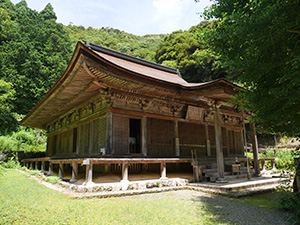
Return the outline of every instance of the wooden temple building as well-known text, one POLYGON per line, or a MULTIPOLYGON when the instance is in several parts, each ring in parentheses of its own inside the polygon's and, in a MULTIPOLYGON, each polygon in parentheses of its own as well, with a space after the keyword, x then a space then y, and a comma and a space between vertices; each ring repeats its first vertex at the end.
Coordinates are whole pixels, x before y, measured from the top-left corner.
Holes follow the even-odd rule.
POLYGON ((62 177, 64 165, 72 164, 72 180, 76 182, 78 173, 78 165, 84 165, 86 170, 86 183, 92 182, 93 168, 101 172, 112 172, 119 167, 122 175, 121 181, 128 181, 128 171, 133 170, 149 171, 154 164, 158 165, 162 178, 166 178, 168 165, 175 165, 178 170, 189 167, 192 172, 191 161, 191 151, 197 154, 198 163, 207 169, 211 165, 215 165, 217 174, 216 179, 221 181, 225 179, 226 162, 236 158, 245 158, 244 153, 243 128, 244 115, 236 111, 233 106, 228 103, 237 92, 238 86, 224 79, 203 83, 188 83, 181 76, 177 69, 164 66, 117 52, 86 41, 85 44, 78 42, 71 60, 65 72, 46 95, 28 114, 21 122, 21 125, 46 130, 48 138, 45 158, 28 159, 24 162, 36 162, 36 166, 40 164, 43 170, 47 164, 51 173, 54 164, 59 165, 59 172, 62 177))

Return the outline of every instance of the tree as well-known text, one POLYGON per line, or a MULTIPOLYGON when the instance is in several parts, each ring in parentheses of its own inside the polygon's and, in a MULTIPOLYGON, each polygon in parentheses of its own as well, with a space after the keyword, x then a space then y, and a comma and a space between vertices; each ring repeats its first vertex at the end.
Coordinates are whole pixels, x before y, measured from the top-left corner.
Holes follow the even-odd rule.
POLYGON ((203 37, 206 42, 216 53, 221 55, 221 58, 232 71, 241 74, 239 80, 244 87, 246 91, 239 95, 240 102, 243 108, 253 112, 253 116, 254 122, 260 123, 266 131, 283 133, 293 136, 300 136, 300 130, 300 53, 300 5, 298 0, 288 0, 284 1, 274 0, 247 0, 243 1, 227 0, 217 0, 205 13, 206 19, 218 19, 213 22, 212 30, 208 30, 203 37))
POLYGON ((29 8, 24 0, 23 0, 14 7, 12 18, 12 24, 7 34, 6 39, 1 46, 0 57, 0 77, 5 80, 13 83, 16 94, 14 102, 16 112, 20 114, 26 114, 49 90, 61 75, 66 68, 71 55, 71 43, 68 36, 65 32, 62 24, 56 23, 56 16, 50 3, 40 13, 29 8))
POLYGON ((156 51, 155 58, 157 62, 170 67, 178 68, 182 75, 184 79, 190 82, 202 82, 211 80, 227 76, 227 74, 218 56, 209 50, 209 48, 204 46, 197 38, 199 31, 204 32, 207 28, 208 22, 204 22, 196 26, 192 27, 187 31, 183 31, 181 30, 173 32, 165 37, 163 42, 156 51))
POLYGON ((15 92, 12 87, 12 84, 4 81, 0 79, 0 135, 4 135, 9 133, 15 130, 18 124, 13 113, 12 112, 12 104, 11 104, 14 99, 15 92))

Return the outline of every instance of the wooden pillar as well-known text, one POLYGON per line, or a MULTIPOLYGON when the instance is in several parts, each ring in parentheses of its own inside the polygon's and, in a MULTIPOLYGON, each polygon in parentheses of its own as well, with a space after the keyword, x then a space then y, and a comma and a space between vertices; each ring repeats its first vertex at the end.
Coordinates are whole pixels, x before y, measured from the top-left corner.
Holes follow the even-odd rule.
POLYGON ((108 112, 107 115, 107 122, 106 127, 107 125, 106 134, 106 154, 113 154, 113 148, 112 144, 113 138, 113 116, 111 112, 108 112))
MULTIPOLYGON (((226 147, 227 152, 227 156, 231 155, 230 154, 230 150, 229 137, 229 132, 227 127, 226 130, 226 135, 225 133, 226 137, 226 141, 227 149, 226 147)), ((243 140, 242 138, 241 140, 243 140)))
POLYGON ((59 164, 59 178, 61 178, 61 180, 64 176, 64 165, 61 161, 59 164))
POLYGON ((82 125, 78 124, 77 131, 77 136, 76 151, 76 155, 79 156, 80 154, 80 149, 81 135, 81 126, 82 125))
POLYGON ((53 175, 53 165, 49 160, 49 167, 48 174, 49 176, 53 175))
POLYGON ((90 124, 90 128, 89 143, 89 147, 88 156, 91 157, 93 151, 93 147, 94 133, 94 121, 91 121, 90 124))
POLYGON ((161 175, 160 179, 167 179, 166 170, 166 162, 164 161, 162 162, 161 163, 161 175))
POLYGON ((29 169, 32 170, 33 170, 33 160, 32 162, 31 160, 29 169))
POLYGON ((207 156, 211 156, 211 148, 209 135, 208 124, 205 125, 206 137, 206 144, 207 156))
POLYGON ((38 163, 40 162, 36 161, 35 162, 35 170, 38 170, 38 163))
POLYGON ((179 135, 178 126, 178 122, 177 120, 173 122, 175 122, 174 130, 175 134, 175 156, 179 157, 180 155, 180 150, 179 135))
POLYGON ((147 119, 148 118, 144 117, 142 119, 142 150, 143 156, 147 156, 147 119))
POLYGON ((122 165, 122 182, 128 182, 128 162, 123 162, 122 165))
POLYGON ((224 176, 224 162, 223 153, 222 142, 221 123, 219 108, 219 105, 216 105, 215 108, 214 123, 215 127, 215 131, 216 149, 216 159, 217 163, 218 181, 221 181, 219 182, 225 181, 224 176))
POLYGON ((275 162, 276 161, 272 160, 271 161, 272 170, 276 170, 275 166, 275 162))
POLYGON ((92 181, 93 177, 93 164, 92 162, 88 162, 88 164, 86 164, 86 178, 84 184, 85 185, 89 185, 93 183, 92 181))
POLYGON ((44 172, 45 172, 45 161, 41 161, 41 171, 44 172))
POLYGON ((254 161, 255 176, 260 176, 259 158, 258 150, 257 139, 255 127, 255 124, 251 123, 250 124, 250 128, 251 138, 252 146, 254 161))
POLYGON ((262 170, 263 171, 265 171, 266 170, 265 165, 265 160, 261 160, 262 170))
POLYGON ((72 177, 70 181, 71 183, 75 183, 78 179, 78 163, 76 162, 72 162, 72 177))

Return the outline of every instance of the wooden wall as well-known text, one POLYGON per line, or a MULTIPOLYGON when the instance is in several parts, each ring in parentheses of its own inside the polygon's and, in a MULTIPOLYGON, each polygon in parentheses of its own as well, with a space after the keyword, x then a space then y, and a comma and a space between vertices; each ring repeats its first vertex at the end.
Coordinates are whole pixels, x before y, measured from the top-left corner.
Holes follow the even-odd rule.
POLYGON ((157 157, 174 157, 175 155, 175 126, 174 121, 164 120, 161 119, 147 118, 147 154, 148 156, 157 157))
MULTIPOLYGON (((50 157, 54 156, 59 157, 72 157, 76 156, 81 157, 97 157, 101 156, 106 147, 107 119, 105 115, 101 117, 90 121, 54 134, 48 137, 47 150, 46 155, 50 157)), ((210 142, 210 152, 211 156, 216 156, 215 130, 214 126, 188 122, 178 122, 178 133, 180 157, 191 157, 191 150, 195 148, 198 157, 204 157, 208 156, 207 135, 210 142)), ((176 157, 175 138, 176 140, 175 121, 152 118, 147 118, 146 123, 146 141, 147 157, 176 157)), ((129 145, 130 117, 121 115, 113 114, 112 133, 112 154, 119 156, 129 154, 129 145)), ((241 131, 232 129, 222 127, 222 136, 223 152, 224 156, 239 156, 243 155, 243 143, 241 131)))
POLYGON ((77 156, 81 157, 92 156, 97 156, 101 155, 101 149, 105 148, 106 134, 106 117, 102 117, 88 122, 75 127, 73 127, 55 134, 48 136, 47 145, 47 149, 46 156, 50 157, 54 156, 59 157, 70 157, 77 156))
POLYGON ((113 118, 113 150, 114 154, 119 154, 117 155, 124 154, 128 154, 129 152, 129 118, 116 115, 114 115, 113 118))
POLYGON ((197 152, 197 156, 206 156, 207 152, 206 147, 206 136, 205 125, 189 123, 185 122, 179 122, 178 127, 179 136, 180 148, 180 152, 182 157, 191 157, 191 150, 196 150, 197 152))

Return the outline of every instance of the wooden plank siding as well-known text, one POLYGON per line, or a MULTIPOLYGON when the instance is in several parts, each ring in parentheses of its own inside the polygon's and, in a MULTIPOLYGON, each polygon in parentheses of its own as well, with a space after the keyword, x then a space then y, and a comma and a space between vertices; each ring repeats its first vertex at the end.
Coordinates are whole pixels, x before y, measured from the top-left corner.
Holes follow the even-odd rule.
POLYGON ((47 148, 46 155, 49 156, 61 157, 66 156, 74 156, 76 155, 81 157, 92 156, 98 156, 102 154, 100 150, 105 148, 106 140, 106 117, 102 117, 80 125, 80 129, 78 126, 70 128, 54 135, 48 136, 47 144, 47 148), (78 152, 76 151, 78 146, 78 152), (93 129, 90 127, 93 126, 93 129), (93 132, 93 135, 90 133, 93 132))
POLYGON ((178 126, 179 132, 180 151, 182 157, 191 157, 191 150, 196 150, 197 152, 197 156, 205 156, 207 155, 206 146, 206 140, 205 125, 190 123, 184 122, 180 122, 178 126))
POLYGON ((129 119, 128 117, 124 117, 117 115, 113 115, 113 146, 114 154, 118 155, 123 154, 128 154, 129 152, 129 119))
POLYGON ((151 118, 147 118, 147 155, 151 157, 170 157, 175 156, 175 131, 174 133, 175 126, 174 121, 158 119, 151 118))

